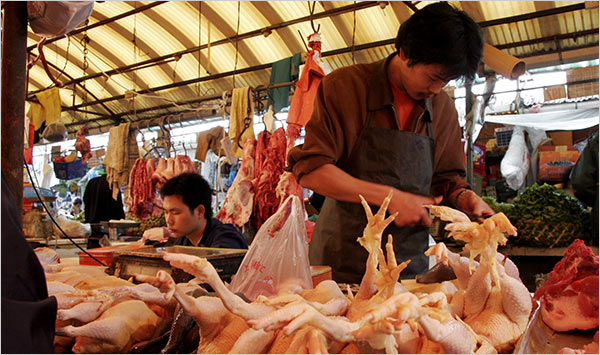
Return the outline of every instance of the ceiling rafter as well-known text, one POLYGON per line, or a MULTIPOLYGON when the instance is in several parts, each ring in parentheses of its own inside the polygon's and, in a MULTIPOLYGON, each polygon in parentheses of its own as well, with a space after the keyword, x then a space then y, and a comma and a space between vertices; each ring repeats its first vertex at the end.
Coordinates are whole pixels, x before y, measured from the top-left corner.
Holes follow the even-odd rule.
MULTIPOLYGON (((83 67, 83 63, 79 56, 73 54, 73 49, 70 49, 68 56, 66 50, 59 46, 54 46, 50 49, 60 56, 60 57, 66 61, 68 60, 70 64, 81 69, 83 67)), ((57 74, 54 75, 60 75, 61 73, 67 77, 68 81, 62 84, 64 86, 69 86, 73 83, 73 79, 72 75, 68 75, 65 68, 65 72, 57 68, 60 66, 52 64, 53 68, 56 68, 57 74)), ((26 99, 30 99, 32 97, 37 93, 45 90, 55 85, 52 84, 49 86, 40 86, 34 91, 29 91, 26 99)), ((105 88, 110 95, 117 95, 118 93, 113 87, 105 88)), ((43 51, 46 53, 46 59, 50 56, 47 54, 48 48, 43 51)), ((78 40, 74 37, 70 39, 74 42, 78 40)), ((38 56, 30 52, 29 55, 38 56)), ((71 45, 75 47, 76 43, 71 45)), ((51 64, 50 62, 47 63, 51 64)))
MULTIPOLYGON (((169 2, 167 1, 155 1, 148 4, 124 13, 120 14, 116 16, 99 21, 93 24, 84 26, 73 30, 66 35, 68 36, 72 36, 86 31, 118 20, 141 12, 154 7, 169 2)), ((45 43, 46 45, 51 43, 65 38, 65 36, 58 36, 47 39, 45 43)), ((27 47, 27 51, 30 51, 36 47, 36 45, 31 45, 33 46, 27 47)))
MULTIPOLYGON (((208 43, 165 55, 107 71, 93 74, 75 79, 71 82, 65 83, 65 85, 92 79, 105 75, 109 75, 123 73, 153 64, 156 65, 172 60, 176 57, 208 48, 208 43)), ((374 1, 367 1, 352 5, 345 6, 333 9, 330 11, 325 11, 313 14, 312 19, 317 19, 341 14, 352 11, 356 8, 357 11, 379 5, 374 1)), ((262 36, 263 29, 259 29, 242 34, 229 37, 209 43, 211 47, 230 43, 236 40, 242 40, 258 36, 262 36)), ((290 26, 296 24, 310 21, 310 16, 303 17, 268 26, 267 28, 273 30, 279 30, 290 26)), ((29 95, 34 94, 29 92, 29 95)))
MULTIPOLYGON (((334 26, 342 38, 346 46, 352 46, 352 31, 345 25, 344 20, 340 17, 330 18, 334 26)), ((319 2, 326 12, 335 8, 330 1, 319 1, 319 2)))
POLYGON ((486 27, 499 25, 528 20, 550 16, 585 9, 585 4, 583 3, 576 4, 558 7, 546 10, 532 12, 520 15, 513 16, 507 17, 491 20, 478 22, 480 27, 486 27))
MULTIPOLYGON (((179 27, 169 21, 163 21, 161 16, 153 10, 150 10, 145 13, 151 20, 160 25, 161 28, 179 42, 183 48, 191 48, 200 44, 198 43, 194 43, 186 36, 182 32, 179 27)), ((208 63, 208 58, 199 51, 193 52, 193 53, 198 63, 208 63)), ((175 71, 173 81, 177 82, 183 80, 175 71)), ((208 71, 205 66, 201 66, 204 71, 208 71)), ((196 94, 192 90, 187 94, 196 94)), ((197 8, 194 9, 198 12, 197 8)))
MULTIPOLYGON (((229 26, 225 20, 210 6, 209 7, 210 2, 206 2, 203 11, 204 15, 217 30, 227 37, 237 37, 236 29, 229 26)), ((250 67, 261 63, 256 57, 253 52, 248 46, 248 45, 241 40, 236 38, 237 39, 231 40, 231 44, 235 47, 237 41, 237 50, 239 54, 250 67)), ((237 13, 232 15, 237 17, 237 13)))
POLYGON ((404 22, 412 15, 413 11, 411 10, 406 6, 402 3, 397 1, 390 1, 389 4, 391 7, 399 23, 401 24, 404 22))
MULTIPOLYGON (((221 73, 205 77, 200 79, 196 79, 186 82, 171 84, 169 88, 185 85, 189 85, 191 82, 208 81, 226 77, 233 74, 231 70, 230 72, 221 73)), ((365 44, 354 46, 355 51, 395 44, 395 38, 390 39, 365 44)), ((527 45, 535 43, 541 43, 550 40, 554 40, 556 36, 548 37, 499 46, 500 49, 507 49, 523 45, 527 45)), ((597 33, 598 29, 577 32, 560 35, 558 39, 565 39, 597 33)), ((349 47, 323 52, 321 57, 327 57, 351 52, 353 48, 349 47)), ((263 64, 257 66, 245 68, 237 71, 238 74, 253 72, 270 68, 271 64, 263 64)), ((157 106, 149 107, 135 111, 138 113, 149 112, 160 109, 165 109, 173 106, 173 104, 165 104, 157 106)), ((133 114, 133 110, 127 112, 119 113, 114 116, 120 117, 133 114)), ((177 103, 179 105, 189 104, 198 101, 190 100, 177 103)), ((590 47, 589 46, 573 47, 563 50, 573 50, 590 47)), ((555 50, 543 54, 550 54, 556 52, 555 50)), ((156 89, 165 90, 162 88, 154 88, 156 89)), ((540 55, 537 52, 535 56, 540 55)), ((72 123, 75 125, 81 123, 72 123)))
MULTIPOLYGON (((79 83, 73 85, 77 85, 81 88, 95 100, 99 100, 97 96, 83 85, 79 83)), ((104 103, 99 103, 101 106, 103 108, 109 113, 111 117, 114 117, 114 112, 107 107, 104 103)), ((49 67, 55 71, 57 73, 61 73, 60 67, 59 69, 56 65, 55 65, 49 62, 48 63, 49 67)), ((66 76, 67 78, 72 79, 72 78, 68 73, 64 72, 62 72, 62 74, 66 76)), ((30 53, 31 56, 37 57, 37 55, 30 53)), ((66 110, 70 108, 64 107, 61 109, 66 110)), ((29 98, 27 98, 27 100, 32 100, 29 98)))
MULTIPOLYGON (((539 19, 540 23, 540 29, 542 36, 549 36, 557 32, 559 28, 558 20, 554 17, 548 17, 539 19)), ((534 3, 535 9, 539 11, 544 10, 548 10, 553 8, 553 2, 545 1, 536 1, 534 3)), ((548 49, 553 45, 549 43, 545 45, 545 49, 548 49)))
MULTIPOLYGON (((133 32, 127 29, 119 23, 114 23, 109 27, 120 36, 123 40, 130 43, 135 46, 135 49, 140 50, 149 58, 154 58, 160 55, 138 35, 135 36, 135 43, 133 43, 133 32)), ((100 53, 117 67, 121 67, 126 65, 111 49, 103 46, 94 46, 94 51, 100 53)), ((121 73, 127 76, 129 80, 133 83, 135 79, 134 75, 127 73, 121 73)), ((167 76, 171 76, 164 68, 160 67, 161 71, 167 76)), ((154 10, 146 10, 152 12, 154 10)), ((89 43, 88 48, 89 50, 89 43)))
MULTIPOLYGON (((298 39, 297 34, 293 33, 288 27, 282 27, 276 31, 284 43, 287 47, 290 53, 296 53, 305 51, 305 50, 300 40, 298 39)), ((256 8, 269 23, 280 23, 284 22, 280 15, 273 8, 268 1, 251 1, 250 3, 256 8)))

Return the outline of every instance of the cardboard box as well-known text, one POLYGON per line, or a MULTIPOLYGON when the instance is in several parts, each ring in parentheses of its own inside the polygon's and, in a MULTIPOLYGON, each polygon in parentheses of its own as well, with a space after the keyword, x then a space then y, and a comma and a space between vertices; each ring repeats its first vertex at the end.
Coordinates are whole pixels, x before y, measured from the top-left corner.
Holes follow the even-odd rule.
POLYGON ((553 132, 548 132, 552 140, 552 145, 555 146, 568 146, 573 145, 573 142, 572 131, 555 131, 553 132))
POLYGON ((593 67, 577 68, 567 71, 567 82, 570 83, 585 80, 593 80, 593 81, 584 83, 574 84, 569 84, 567 90, 569 98, 585 97, 599 94, 599 86, 598 81, 599 73, 598 75, 599 67, 594 65, 593 67))
POLYGON ((549 101, 556 100, 564 98, 566 98, 566 94, 565 85, 556 85, 554 86, 548 87, 544 89, 544 101, 549 101))
POLYGON ((577 162, 580 153, 574 146, 570 145, 571 146, 539 146, 539 153, 538 176, 538 182, 544 181, 553 182, 559 182, 563 181, 566 173, 577 162))

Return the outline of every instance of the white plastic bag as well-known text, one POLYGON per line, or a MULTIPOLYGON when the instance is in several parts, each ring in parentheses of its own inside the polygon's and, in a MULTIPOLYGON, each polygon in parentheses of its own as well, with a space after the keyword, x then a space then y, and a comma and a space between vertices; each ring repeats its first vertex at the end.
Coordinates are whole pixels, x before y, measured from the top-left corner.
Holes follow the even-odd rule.
POLYGON ((249 300, 254 301, 258 295, 271 296, 276 295, 281 285, 285 283, 294 283, 305 289, 312 288, 312 281, 308 253, 308 244, 303 212, 302 203, 296 195, 290 195, 284 202, 273 216, 266 220, 259 230, 230 285, 230 289, 234 292, 242 292, 249 300))
POLYGON ((525 140, 523 128, 515 125, 508 148, 503 159, 502 159, 500 168, 502 176, 506 179, 507 184, 514 190, 518 190, 524 183, 529 167, 529 152, 525 140))
MULTIPOLYGON (((91 236, 91 228, 90 224, 85 224, 75 221, 70 220, 61 215, 56 218, 56 221, 62 230, 66 233, 68 237, 72 238, 83 237, 83 238, 91 236)), ((55 234, 62 237, 62 233, 55 227, 55 234)))
POLYGON ((70 32, 89 17, 93 10, 94 1, 28 1, 27 6, 28 16, 32 30, 39 35, 45 37, 61 36, 70 32))

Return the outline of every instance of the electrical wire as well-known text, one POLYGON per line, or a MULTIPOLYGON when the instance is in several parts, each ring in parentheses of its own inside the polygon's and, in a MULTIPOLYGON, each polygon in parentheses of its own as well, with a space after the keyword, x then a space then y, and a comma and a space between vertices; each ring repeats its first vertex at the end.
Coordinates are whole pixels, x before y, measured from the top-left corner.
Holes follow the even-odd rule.
POLYGON ((108 266, 84 249, 70 238, 59 225, 54 218, 52 214, 49 210, 39 192, 37 187, 34 183, 28 164, 24 164, 26 168, 27 172, 33 188, 42 205, 44 209, 55 225, 62 233, 66 239, 68 239, 74 245, 97 262, 103 266, 108 266))

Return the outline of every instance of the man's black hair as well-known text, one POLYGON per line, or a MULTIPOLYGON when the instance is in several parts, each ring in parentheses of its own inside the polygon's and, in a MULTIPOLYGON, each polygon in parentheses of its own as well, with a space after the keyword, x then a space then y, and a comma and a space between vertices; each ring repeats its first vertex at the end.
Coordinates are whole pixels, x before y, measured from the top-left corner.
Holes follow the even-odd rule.
POLYGON ((455 8, 445 2, 438 2, 425 7, 414 14, 400 26, 395 44, 397 51, 402 51, 408 59, 408 65, 421 64, 440 64, 447 68, 449 76, 453 78, 464 77, 470 80, 474 78, 481 60, 483 51, 483 36, 480 27, 466 13, 455 8))
POLYGON ((196 207, 203 204, 205 210, 204 215, 208 221, 212 218, 212 189, 206 180, 200 175, 196 173, 184 173, 170 179, 161 187, 160 191, 161 197, 177 195, 181 197, 184 204, 193 212, 196 207))

